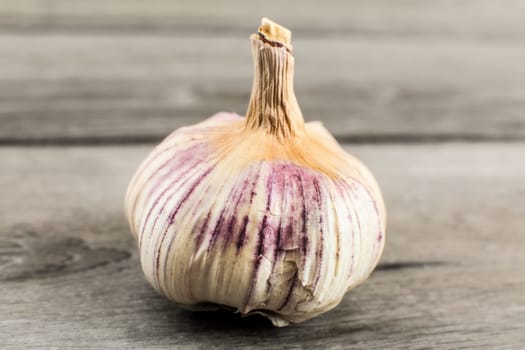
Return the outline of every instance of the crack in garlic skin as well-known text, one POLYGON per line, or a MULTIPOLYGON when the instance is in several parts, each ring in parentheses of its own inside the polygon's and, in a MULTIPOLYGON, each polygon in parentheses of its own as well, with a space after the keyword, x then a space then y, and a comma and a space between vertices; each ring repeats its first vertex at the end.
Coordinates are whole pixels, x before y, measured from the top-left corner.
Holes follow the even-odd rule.
POLYGON ((142 163, 129 185, 126 200, 126 212, 134 235, 138 243, 142 268, 149 283, 163 295, 181 304, 217 303, 235 308, 244 314, 256 312, 264 314, 277 326, 307 320, 336 306, 347 291, 365 280, 376 265, 383 251, 386 218, 383 200, 375 180, 363 164, 343 151, 320 124, 305 123, 305 140, 292 140, 291 146, 266 141, 242 130, 244 118, 228 113, 220 113, 199 124, 179 129, 166 138, 142 163), (310 147, 301 153, 299 145, 306 146, 310 147), (335 157, 324 156, 330 149, 335 157))

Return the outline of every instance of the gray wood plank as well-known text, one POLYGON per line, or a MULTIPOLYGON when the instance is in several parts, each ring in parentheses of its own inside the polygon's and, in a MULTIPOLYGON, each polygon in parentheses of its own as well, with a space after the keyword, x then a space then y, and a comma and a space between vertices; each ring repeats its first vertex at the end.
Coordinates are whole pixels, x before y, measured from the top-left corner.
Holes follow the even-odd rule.
POLYGON ((434 348, 475 349, 520 349, 525 343, 525 283, 523 246, 525 242, 523 231, 525 176, 522 144, 474 144, 449 143, 413 146, 401 145, 354 145, 346 148, 367 162, 382 184, 389 211, 389 226, 386 250, 380 267, 364 285, 349 293, 338 308, 311 321, 282 329, 275 329, 265 320, 254 316, 242 319, 224 312, 192 313, 180 310, 156 294, 143 280, 132 239, 122 209, 125 186, 135 168, 152 146, 94 147, 0 148, 2 162, 0 208, 0 343, 4 349, 33 348, 113 348, 148 349, 197 348, 229 349, 244 346, 253 349, 317 349, 321 348, 412 349, 434 348))
MULTIPOLYGON (((57 35, 0 35, 0 142, 13 144, 34 140, 158 140, 174 128, 194 123, 222 110, 244 114, 248 102, 252 77, 251 59, 247 35, 240 37, 185 35, 162 36, 148 35, 127 36, 57 35)), ((447 39, 399 38, 309 38, 297 37, 295 41, 297 95, 307 120, 321 120, 337 136, 344 140, 365 139, 521 139, 525 138, 525 64, 525 47, 508 42, 451 41, 447 39)))
POLYGON ((252 29, 262 15, 281 21, 298 33, 321 35, 345 34, 375 36, 391 36, 464 37, 484 39, 522 39, 525 34, 525 24, 522 18, 525 7, 524 2, 512 0, 398 0, 394 1, 384 0, 361 1, 327 0, 320 4, 294 0, 285 2, 274 0, 259 2, 249 2, 238 0, 219 3, 212 0, 195 2, 187 1, 155 0, 146 2, 138 0, 118 0, 109 2, 102 0, 83 1, 79 0, 19 0, 0 2, 0 30, 24 30, 41 32, 43 30, 97 32, 179 32, 188 30, 212 33, 240 33, 252 29))

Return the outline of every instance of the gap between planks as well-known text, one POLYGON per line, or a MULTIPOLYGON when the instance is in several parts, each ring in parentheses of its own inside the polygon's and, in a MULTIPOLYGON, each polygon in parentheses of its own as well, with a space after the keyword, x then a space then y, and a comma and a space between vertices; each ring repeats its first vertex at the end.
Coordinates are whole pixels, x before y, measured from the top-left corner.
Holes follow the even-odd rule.
MULTIPOLYGON (((517 135, 490 135, 468 134, 395 134, 391 135, 375 134, 361 134, 357 135, 336 135, 335 138, 340 144, 358 145, 406 144, 407 145, 453 143, 525 143, 525 136, 517 135)), ((126 146, 156 144, 162 141, 168 135, 134 135, 132 136, 118 136, 68 137, 46 138, 10 138, 4 137, 0 138, 0 147, 11 147, 15 146, 28 147, 57 147, 80 146, 126 146)))

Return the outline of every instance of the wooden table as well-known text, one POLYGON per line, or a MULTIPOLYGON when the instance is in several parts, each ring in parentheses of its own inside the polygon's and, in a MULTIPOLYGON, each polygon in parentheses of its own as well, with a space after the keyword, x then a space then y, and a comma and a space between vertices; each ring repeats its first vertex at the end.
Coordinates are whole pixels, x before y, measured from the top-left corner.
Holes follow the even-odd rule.
POLYGON ((323 1, 324 8, 314 8, 299 2, 270 1, 256 5, 235 1, 219 7, 214 1, 176 3, 168 0, 142 1, 63 0, 49 1, 19 0, 0 4, 0 212, 0 349, 52 348, 135 349, 333 348, 338 349, 521 349, 525 347, 525 31, 524 2, 505 0, 387 1, 323 1), (248 37, 263 14, 290 27, 294 33, 297 95, 307 120, 322 120, 350 152, 364 160, 376 174, 385 194, 389 215, 387 245, 380 266, 366 283, 349 293, 338 308, 310 321, 278 330, 260 316, 244 318, 225 312, 190 313, 179 309, 155 293, 144 280, 123 210, 124 191, 132 173, 154 144, 174 128, 193 123, 221 110, 245 112, 250 90, 252 75, 248 37))

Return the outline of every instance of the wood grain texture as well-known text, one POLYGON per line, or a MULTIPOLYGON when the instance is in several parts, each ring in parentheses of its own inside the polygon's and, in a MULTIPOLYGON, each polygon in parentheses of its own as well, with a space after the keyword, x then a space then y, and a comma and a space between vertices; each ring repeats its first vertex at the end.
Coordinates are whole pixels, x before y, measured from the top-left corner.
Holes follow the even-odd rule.
MULTIPOLYGON (((0 35, 0 143, 10 144, 66 140, 111 142, 117 140, 158 140, 175 128, 197 122, 219 111, 245 113, 251 88, 252 72, 248 31, 237 37, 175 34, 169 36, 143 35, 129 36, 80 34, 0 35)), ((471 139, 492 140, 525 139, 525 79, 525 48, 512 42, 411 38, 361 38, 356 36, 315 38, 297 36, 295 40, 296 72, 296 90, 300 105, 307 120, 320 120, 341 140, 443 140, 471 139)))
POLYGON ((358 0, 325 0, 322 5, 296 0, 288 1, 268 0, 264 2, 249 2, 238 0, 218 3, 212 0, 204 0, 197 3, 188 1, 152 0, 146 2, 138 0, 118 0, 109 2, 102 0, 83 1, 79 0, 18 0, 0 2, 0 30, 88 32, 178 32, 183 31, 229 34, 250 31, 262 16, 270 17, 291 27, 296 33, 327 36, 349 33, 355 35, 386 36, 466 37, 485 40, 500 39, 522 39, 525 35, 525 25, 522 16, 525 6, 524 2, 513 0, 398 0, 394 2, 387 0, 362 1, 358 0))
POLYGON ((476 144, 448 143, 413 146, 400 145, 348 146, 348 150, 362 158, 375 173, 384 191, 389 212, 387 245, 381 266, 364 285, 349 293, 338 308, 311 321, 282 329, 273 328, 267 320, 255 316, 243 319, 225 312, 190 313, 179 309, 155 293, 143 279, 132 239, 123 214, 124 191, 131 174, 152 146, 96 147, 0 148, 2 163, 0 182, 4 194, 0 198, 0 341, 3 349, 34 348, 108 348, 153 349, 194 348, 230 349, 243 346, 253 349, 320 349, 397 349, 449 348, 460 349, 520 349, 525 343, 525 293, 523 216, 525 218, 523 144, 476 144))

